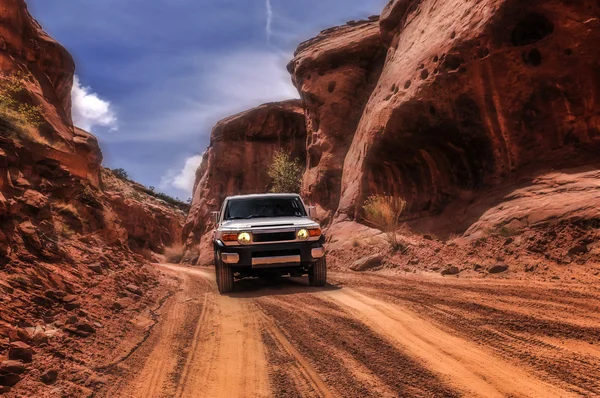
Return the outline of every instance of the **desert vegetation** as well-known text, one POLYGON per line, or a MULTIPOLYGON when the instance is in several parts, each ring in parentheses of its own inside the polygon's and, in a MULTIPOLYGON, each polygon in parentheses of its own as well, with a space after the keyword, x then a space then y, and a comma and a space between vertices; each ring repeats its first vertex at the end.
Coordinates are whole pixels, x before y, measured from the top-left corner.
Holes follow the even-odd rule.
POLYGON ((25 133, 29 127, 40 127, 43 121, 41 105, 35 106, 27 103, 22 100, 22 95, 25 89, 24 80, 27 78, 19 73, 14 75, 0 75, 0 118, 4 123, 8 123, 12 128, 11 130, 21 133, 25 133))
MULTIPOLYGON (((148 187, 136 183, 139 190, 146 194, 155 198, 163 201, 171 205, 176 207, 185 212, 189 212, 190 208, 191 201, 188 201, 188 203, 184 202, 178 198, 174 198, 171 196, 161 192, 157 191, 155 187, 152 186, 148 187)), ((122 168, 116 168, 109 171, 116 177, 121 180, 133 183, 129 176, 128 172, 122 168)), ((134 193, 133 197, 137 200, 142 200, 142 196, 134 193)))
POLYGON ((401 216, 406 209, 406 201, 402 198, 394 196, 378 195, 371 195, 364 203, 363 208, 366 221, 386 234, 386 238, 394 251, 406 251, 407 247, 405 243, 398 239, 398 232, 402 226, 399 221, 401 216))
POLYGON ((299 193, 300 191, 303 168, 297 159, 292 159, 290 154, 282 150, 275 153, 273 160, 268 170, 268 174, 272 181, 271 193, 299 193))

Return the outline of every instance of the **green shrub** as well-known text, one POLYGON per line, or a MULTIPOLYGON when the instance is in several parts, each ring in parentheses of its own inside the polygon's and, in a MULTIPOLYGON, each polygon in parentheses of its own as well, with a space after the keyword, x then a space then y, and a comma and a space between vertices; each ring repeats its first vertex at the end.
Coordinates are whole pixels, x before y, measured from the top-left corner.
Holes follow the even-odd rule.
POLYGON ((399 197, 379 195, 373 195, 366 200, 363 206, 366 221, 385 233, 388 241, 394 251, 400 250, 404 252, 407 248, 406 245, 398 240, 397 233, 400 227, 399 220, 406 208, 406 201, 399 197))
POLYGON ((21 74, 11 75, 0 75, 0 118, 11 124, 17 129, 23 132, 29 127, 37 128, 41 126, 44 120, 41 106, 36 106, 26 103, 20 101, 18 97, 25 89, 24 81, 25 77, 21 74))
POLYGON ((276 193, 300 193, 302 175, 303 173, 303 168, 297 159, 292 159, 289 153, 283 151, 275 152, 272 163, 268 170, 268 174, 272 180, 272 185, 271 192, 276 193))
MULTIPOLYGON (((161 200, 165 202, 178 208, 186 213, 188 213, 191 207, 191 200, 189 203, 185 203, 178 199, 179 198, 174 198, 168 195, 161 192, 155 191, 154 189, 144 188, 142 191, 148 195, 161 200)), ((153 188, 155 187, 150 187, 153 188)))
POLYGON ((129 180, 129 176, 125 169, 121 168, 111 169, 112 172, 115 176, 116 177, 122 180, 129 180))

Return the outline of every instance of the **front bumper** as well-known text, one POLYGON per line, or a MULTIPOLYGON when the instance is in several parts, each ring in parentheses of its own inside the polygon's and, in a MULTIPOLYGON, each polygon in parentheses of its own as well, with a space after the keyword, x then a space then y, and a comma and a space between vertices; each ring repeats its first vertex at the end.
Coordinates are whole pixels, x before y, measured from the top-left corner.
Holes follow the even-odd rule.
POLYGON ((221 241, 217 240, 214 247, 221 253, 221 260, 231 266, 236 267, 266 268, 283 267, 306 266, 325 255, 325 251, 323 246, 325 239, 323 235, 318 241, 308 242, 295 242, 240 246, 225 246, 221 241))

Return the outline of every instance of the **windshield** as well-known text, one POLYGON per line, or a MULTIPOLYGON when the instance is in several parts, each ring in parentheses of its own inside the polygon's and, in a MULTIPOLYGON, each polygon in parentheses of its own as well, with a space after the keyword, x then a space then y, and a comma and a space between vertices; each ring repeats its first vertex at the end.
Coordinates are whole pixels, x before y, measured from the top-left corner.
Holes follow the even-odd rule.
POLYGON ((224 217, 225 220, 275 217, 302 217, 306 215, 304 207, 299 197, 270 197, 266 198, 233 199, 228 202, 224 217))

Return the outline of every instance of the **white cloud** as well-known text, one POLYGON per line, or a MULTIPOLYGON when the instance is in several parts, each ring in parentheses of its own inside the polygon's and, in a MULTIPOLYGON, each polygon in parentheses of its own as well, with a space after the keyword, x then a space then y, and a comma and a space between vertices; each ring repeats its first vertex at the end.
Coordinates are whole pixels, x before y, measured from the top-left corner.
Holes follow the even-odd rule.
POLYGON ((192 193, 196 175, 196 171, 201 164, 203 155, 196 155, 187 159, 182 169, 178 172, 171 170, 168 171, 166 175, 161 178, 160 189, 167 190, 172 187, 185 192, 191 195, 192 193))
POLYGON ((110 102, 100 99, 96 93, 92 92, 91 88, 86 86, 82 86, 78 76, 75 76, 72 91, 72 117, 75 125, 87 131, 91 131, 95 125, 109 128, 111 130, 117 130, 117 118, 111 108, 110 102))
POLYGON ((266 28, 267 40, 269 43, 272 33, 273 11, 272 7, 271 0, 266 0, 266 28))
MULTIPOLYGON (((196 143, 199 137, 208 137, 212 128, 219 120, 234 114, 257 106, 263 103, 298 98, 299 94, 291 81, 286 65, 292 54, 267 51, 258 51, 241 50, 237 52, 208 56, 201 54, 173 57, 168 69, 164 71, 165 79, 155 85, 149 84, 144 91, 119 103, 120 108, 128 109, 128 113, 119 120, 121 134, 102 137, 105 141, 116 142, 184 142, 191 139, 196 143), (188 73, 180 73, 182 69, 188 73)), ((138 61, 146 65, 153 63, 151 58, 138 61)))

